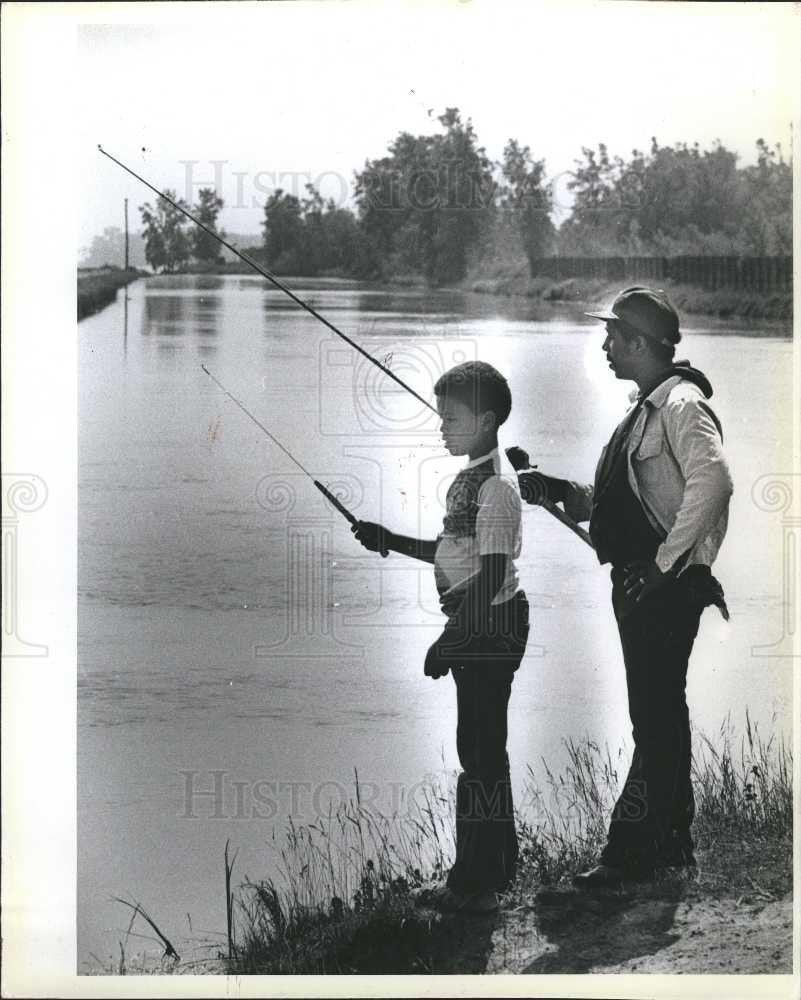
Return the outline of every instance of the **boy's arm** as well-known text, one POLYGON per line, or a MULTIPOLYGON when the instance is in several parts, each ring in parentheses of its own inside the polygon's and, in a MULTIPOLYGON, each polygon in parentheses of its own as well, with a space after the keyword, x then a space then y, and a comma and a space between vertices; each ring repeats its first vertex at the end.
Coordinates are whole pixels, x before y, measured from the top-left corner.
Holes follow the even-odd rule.
POLYGON ((480 558, 479 569, 465 584, 463 599, 458 611, 448 622, 442 634, 431 647, 426 658, 425 674, 435 678, 446 675, 453 663, 458 661, 460 652, 469 648, 470 641, 487 632, 489 610, 504 582, 510 558, 514 558, 519 542, 521 507, 519 492, 512 483, 500 477, 494 477, 479 490, 479 509, 476 521, 476 536, 478 541, 480 558))
POLYGON ((507 553, 494 553, 480 556, 481 568, 467 583, 463 599, 458 611, 447 623, 442 633, 429 649, 425 661, 424 674, 436 679, 447 674, 452 664, 457 661, 460 653, 467 649, 472 639, 487 632, 487 621, 492 601, 502 587, 506 574, 508 557, 507 553))
POLYGON ((486 633, 488 616, 493 600, 503 585, 507 570, 508 555, 504 553, 493 553, 480 556, 480 570, 467 583, 463 600, 458 611, 447 623, 443 636, 448 638, 448 642, 456 644, 467 641, 472 637, 486 633))
POLYGON ((425 540, 394 534, 381 525, 372 522, 360 521, 351 527, 351 531, 364 547, 371 551, 382 552, 391 551, 432 564, 433 564, 437 544, 436 540, 425 540))

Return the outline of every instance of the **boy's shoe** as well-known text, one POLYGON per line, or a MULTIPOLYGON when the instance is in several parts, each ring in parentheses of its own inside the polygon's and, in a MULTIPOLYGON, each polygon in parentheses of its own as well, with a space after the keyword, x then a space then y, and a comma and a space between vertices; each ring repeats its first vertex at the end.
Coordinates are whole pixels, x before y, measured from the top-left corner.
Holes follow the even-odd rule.
POLYGON ((486 892, 477 893, 467 897, 461 911, 467 913, 479 915, 496 913, 499 909, 499 905, 496 893, 492 891, 484 891, 486 892))
POLYGON ((416 906, 426 907, 436 909, 441 909, 445 906, 451 905, 452 899, 455 895, 451 889, 443 882, 436 884, 423 886, 412 893, 416 906))
POLYGON ((499 906, 496 894, 490 891, 470 894, 464 894, 451 889, 445 883, 437 886, 425 888, 419 891, 415 901, 416 905, 433 908, 445 913, 456 913, 480 915, 493 913, 497 911, 499 906))
POLYGON ((675 840, 663 848, 654 861, 654 867, 658 869, 678 867, 694 868, 697 864, 692 845, 692 841, 687 840, 683 841, 675 840))
POLYGON ((574 876, 572 881, 574 886, 579 889, 618 888, 625 882, 637 882, 646 881, 652 878, 654 874, 654 864, 641 864, 634 867, 621 868, 600 863, 592 869, 574 876))
POLYGON ((604 864, 599 864, 588 871, 575 875, 572 881, 574 886, 581 889, 606 888, 618 888, 624 880, 624 873, 622 869, 604 864))

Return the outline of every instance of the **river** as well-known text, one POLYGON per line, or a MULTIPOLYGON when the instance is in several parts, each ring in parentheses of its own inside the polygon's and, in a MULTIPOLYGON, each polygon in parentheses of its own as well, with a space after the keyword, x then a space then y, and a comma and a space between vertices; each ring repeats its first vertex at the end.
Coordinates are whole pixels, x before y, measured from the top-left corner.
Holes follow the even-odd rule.
MULTIPOLYGON (((385 561, 362 551, 311 483, 202 371, 202 363, 319 478, 333 486, 357 516, 429 538, 437 533, 445 484, 461 464, 441 449, 434 416, 261 278, 183 276, 142 279, 79 329, 78 965, 117 962, 130 915, 112 896, 136 897, 173 940, 222 939, 225 926, 222 852, 227 838, 239 852, 235 878, 271 876, 287 816, 301 822, 353 790, 354 771, 387 813, 427 775, 455 769, 455 696, 450 678, 436 683, 422 676, 422 657, 440 622, 431 568, 394 555, 385 561)), ((761 487, 791 469, 792 345, 785 330, 761 323, 691 317, 680 352, 711 377, 735 481, 729 533, 717 565, 733 617, 727 625, 713 608, 704 614, 687 686, 694 727, 715 736, 728 714, 741 732, 746 708, 764 733, 791 736, 792 662, 770 646, 782 637, 782 523, 761 487)), ((297 280, 292 287, 426 397, 440 371, 470 357, 490 361, 509 378, 515 402, 501 444, 522 444, 545 471, 586 481, 632 386, 616 382, 602 358, 602 327, 574 308, 460 293, 377 289, 350 282, 297 280)), ((623 675, 607 580, 588 548, 542 509, 526 507, 520 574, 532 606, 533 626, 528 653, 515 679, 509 715, 513 784, 519 798, 529 764, 539 774, 543 757, 556 770, 564 764, 563 739, 589 737, 616 750, 630 737, 623 675)), ((129 952, 157 946, 132 937, 129 952)))

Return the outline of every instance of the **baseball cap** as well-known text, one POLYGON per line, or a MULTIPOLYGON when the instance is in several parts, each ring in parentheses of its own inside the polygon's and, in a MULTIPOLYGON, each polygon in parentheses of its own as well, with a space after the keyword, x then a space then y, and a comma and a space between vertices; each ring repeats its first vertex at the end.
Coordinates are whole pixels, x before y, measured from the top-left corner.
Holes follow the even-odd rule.
POLYGON ((615 320, 622 322, 641 334, 655 340, 666 346, 673 346, 681 340, 678 314, 661 289, 653 289, 642 286, 633 286, 619 293, 609 308, 599 312, 586 312, 585 315, 606 321, 615 320))

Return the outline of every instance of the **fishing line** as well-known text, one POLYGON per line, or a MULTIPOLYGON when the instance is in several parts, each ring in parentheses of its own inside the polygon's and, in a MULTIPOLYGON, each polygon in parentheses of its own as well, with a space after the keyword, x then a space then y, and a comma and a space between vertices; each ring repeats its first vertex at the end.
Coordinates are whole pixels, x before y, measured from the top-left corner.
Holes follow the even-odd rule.
MULTIPOLYGON (((313 316, 434 413, 438 413, 435 407, 383 364, 375 358, 302 299, 274 275, 202 222, 186 209, 105 150, 98 143, 98 150, 105 156, 135 178, 176 209, 264 277, 301 307, 313 316)), ((332 494, 307 471, 297 459, 237 400, 231 395, 205 367, 201 366, 216 383, 273 441, 314 482, 317 487, 353 525, 357 521, 332 494)), ((590 545, 589 536, 567 515, 551 504, 543 504, 544 508, 590 545)))
MULTIPOLYGON (((305 466, 282 444, 271 431, 248 410, 237 398, 230 393, 205 365, 201 365, 202 369, 223 392, 227 396, 245 413, 296 466, 312 481, 315 486, 325 497, 343 516, 353 527, 359 520, 343 505, 341 501, 307 470, 305 466)), ((388 551, 384 550, 380 553, 386 558, 388 551)))
POLYGON ((273 274, 197 219, 186 209, 158 189, 130 168, 106 151, 98 143, 98 150, 104 155, 153 191, 180 212, 264 277, 270 282, 352 347, 399 385, 410 393, 433 412, 437 413, 436 408, 384 365, 302 299, 273 274))

